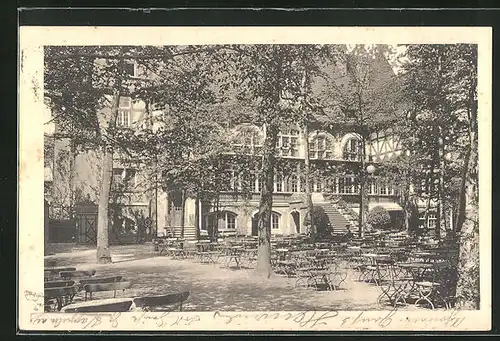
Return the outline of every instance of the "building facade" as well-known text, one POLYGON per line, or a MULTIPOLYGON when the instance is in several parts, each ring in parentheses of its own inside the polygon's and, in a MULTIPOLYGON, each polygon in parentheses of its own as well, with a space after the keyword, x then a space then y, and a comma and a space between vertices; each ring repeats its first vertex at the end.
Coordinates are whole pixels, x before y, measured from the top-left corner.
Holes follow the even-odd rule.
MULTIPOLYGON (((244 181, 251 185, 242 196, 241 189, 241 179, 236 176, 220 191, 215 199, 183 197, 182 193, 168 191, 160 185, 161 180, 144 166, 118 151, 115 155, 110 205, 111 241, 123 242, 127 240, 138 242, 159 235, 183 235, 188 239, 194 239, 217 230, 219 234, 257 235, 257 216, 260 198, 261 182, 257 173, 248 175, 244 181)), ((308 151, 312 167, 319 171, 310 179, 313 205, 323 207, 335 232, 344 233, 347 227, 357 228, 361 196, 358 176, 354 170, 362 163, 361 136, 355 133, 332 134, 317 129, 305 136, 303 129, 292 127, 280 133, 276 146, 276 156, 294 165, 297 171, 286 173, 279 173, 275 175, 271 227, 272 234, 281 235, 305 233, 304 220, 306 209, 304 180, 300 170, 308 151), (309 150, 304 149, 307 141, 309 145, 309 150)), ((75 152, 70 138, 57 137, 57 126, 46 137, 46 177, 45 185, 50 222, 67 220, 66 224, 75 230, 73 240, 84 243, 95 243, 97 205, 100 188, 100 154, 96 151, 75 152)), ((402 208, 398 204, 398 188, 385 179, 378 177, 376 171, 369 179, 366 193, 368 210, 380 205, 390 212, 395 227, 402 224, 402 208)), ((150 123, 154 131, 156 123, 155 117, 165 115, 164 110, 147 110, 146 102, 123 96, 120 101, 116 125, 123 129, 136 129, 150 123)), ((372 134, 366 143, 364 165, 377 165, 401 153, 398 137, 388 129, 372 134)), ((265 129, 249 124, 242 124, 227 129, 233 138, 233 148, 243 154, 258 155, 263 145, 265 129)), ((432 227, 436 218, 430 213, 423 224, 432 227)), ((131 77, 136 77, 140 69, 135 63, 130 69, 131 77)))

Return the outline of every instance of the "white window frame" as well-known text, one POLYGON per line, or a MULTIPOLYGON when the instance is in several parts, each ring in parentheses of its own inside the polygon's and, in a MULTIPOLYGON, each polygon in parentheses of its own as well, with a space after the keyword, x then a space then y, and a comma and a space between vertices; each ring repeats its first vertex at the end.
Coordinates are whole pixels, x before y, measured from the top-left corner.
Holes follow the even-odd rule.
POLYGON ((283 176, 277 174, 275 177, 274 186, 274 191, 277 193, 281 193, 285 192, 285 186, 283 176))
POLYGON ((428 213, 427 218, 427 227, 428 229, 432 229, 436 228, 437 222, 437 215, 434 213, 428 213), (432 225, 431 227, 431 223, 432 221, 432 225))
POLYGON ((259 138, 259 132, 256 130, 252 130, 248 131, 238 132, 238 138, 242 139, 232 144, 236 147, 244 148, 249 150, 249 153, 246 152, 243 154, 252 155, 256 154, 256 150, 260 150, 263 146, 263 142, 261 138, 259 138))
POLYGON ((348 177, 342 177, 343 181, 342 185, 340 185, 340 178, 338 184, 339 194, 356 194, 356 190, 357 188, 355 178, 351 176, 346 176, 348 177))
POLYGON ((294 175, 292 175, 289 180, 290 186, 290 192, 295 193, 296 193, 300 192, 299 181, 298 182, 298 177, 294 175))
POLYGON ((286 132, 281 132, 278 137, 275 147, 279 149, 279 155, 282 157, 290 157, 295 158, 299 157, 299 149, 300 141, 299 143, 300 135, 300 131, 297 129, 291 129, 286 132), (296 139, 296 143, 292 145, 292 139, 296 139))
POLYGON ((342 155, 344 160, 353 161, 360 161, 362 157, 361 145, 361 141, 357 138, 355 137, 351 137, 345 142, 344 147, 342 151, 342 155), (352 148, 353 144, 353 141, 355 141, 357 146, 355 150, 352 148))
MULTIPOLYGON (((234 213, 230 211, 224 210, 220 211, 212 212, 211 214, 215 216, 216 221, 220 219, 224 222, 223 225, 225 226, 219 226, 219 230, 230 230, 232 231, 237 229, 237 214, 234 213), (231 217, 229 216, 234 217, 234 227, 229 227, 228 221, 229 222, 228 216, 229 217, 231 217)), ((208 220, 207 223, 207 229, 209 224, 210 220, 208 220)))
POLYGON ((129 60, 124 62, 126 63, 124 64, 133 65, 133 74, 131 75, 127 73, 128 76, 132 78, 137 78, 138 76, 138 65, 136 61, 129 60))
POLYGON ((329 136, 325 134, 317 134, 313 139, 311 144, 313 148, 311 150, 311 158, 315 159, 330 160, 334 159, 334 152, 332 148, 333 142, 329 136), (322 146, 320 146, 320 141, 322 141, 322 146), (327 158, 328 153, 331 155, 327 158))
POLYGON ((279 230, 280 228, 280 224, 281 216, 279 213, 272 211, 271 214, 271 230, 279 230), (275 224, 276 222, 276 227, 275 228, 275 224), (276 218, 276 221, 275 220, 276 218))
POLYGON ((133 168, 124 168, 124 172, 122 177, 123 177, 124 181, 127 177, 127 173, 132 171, 134 172, 133 176, 133 180, 130 176, 131 183, 135 188, 137 185, 137 173, 138 173, 137 169, 133 168))
POLYGON ((118 111, 118 115, 116 119, 116 126, 119 127, 130 127, 131 125, 132 99, 129 97, 121 96, 118 111), (122 100, 127 101, 129 105, 122 105, 122 100))
POLYGON ((225 211, 225 217, 226 229, 236 230, 237 220, 237 215, 231 212, 225 211), (232 227, 229 226, 229 218, 234 219, 234 226, 232 227))

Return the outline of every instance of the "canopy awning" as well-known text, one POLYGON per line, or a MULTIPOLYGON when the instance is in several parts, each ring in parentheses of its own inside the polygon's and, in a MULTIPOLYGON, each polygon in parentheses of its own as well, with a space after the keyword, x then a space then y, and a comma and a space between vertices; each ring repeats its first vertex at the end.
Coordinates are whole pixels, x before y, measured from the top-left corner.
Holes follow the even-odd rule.
POLYGON ((378 206, 382 207, 388 211, 402 211, 403 209, 399 204, 391 202, 381 202, 383 203, 370 202, 369 204, 369 208, 370 210, 377 206, 378 206))

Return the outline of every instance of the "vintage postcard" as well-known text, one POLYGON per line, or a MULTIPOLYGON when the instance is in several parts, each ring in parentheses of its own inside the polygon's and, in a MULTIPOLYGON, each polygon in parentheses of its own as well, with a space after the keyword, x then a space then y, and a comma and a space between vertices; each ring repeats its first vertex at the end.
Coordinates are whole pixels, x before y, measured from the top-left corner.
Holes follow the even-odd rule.
POLYGON ((487 27, 41 27, 20 26, 19 85, 19 160, 18 315, 20 330, 67 331, 200 331, 209 330, 232 331, 482 331, 491 329, 491 121, 492 29, 487 27))

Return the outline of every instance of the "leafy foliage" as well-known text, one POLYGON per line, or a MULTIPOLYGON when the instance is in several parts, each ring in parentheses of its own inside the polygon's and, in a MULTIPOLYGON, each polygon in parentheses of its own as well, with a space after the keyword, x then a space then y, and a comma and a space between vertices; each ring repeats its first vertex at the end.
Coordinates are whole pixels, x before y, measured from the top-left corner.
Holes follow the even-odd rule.
POLYGON ((368 214, 367 219, 367 223, 371 224, 375 229, 386 229, 390 227, 391 219, 390 215, 389 214, 386 209, 380 206, 375 206, 368 214))
POLYGON ((329 238, 333 230, 328 216, 324 210, 322 206, 314 206, 313 208, 312 217, 313 223, 317 228, 317 238, 322 239, 329 238))

